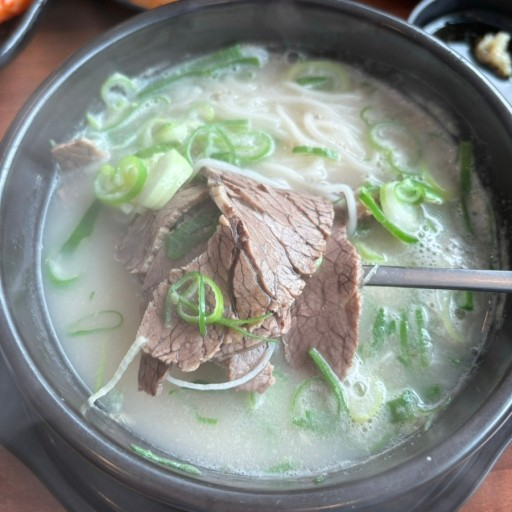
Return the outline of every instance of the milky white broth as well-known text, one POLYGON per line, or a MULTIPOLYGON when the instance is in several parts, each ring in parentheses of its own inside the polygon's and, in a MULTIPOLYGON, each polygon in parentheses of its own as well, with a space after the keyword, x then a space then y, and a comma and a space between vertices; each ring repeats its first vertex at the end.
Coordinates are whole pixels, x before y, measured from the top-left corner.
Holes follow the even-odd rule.
MULTIPOLYGON (((280 346, 272 357, 276 382, 263 396, 233 390, 204 392, 181 389, 167 383, 157 398, 137 390, 138 357, 134 360, 113 391, 97 403, 142 440, 140 444, 191 464, 240 474, 263 475, 319 475, 333 469, 350 466, 401 441, 419 428, 427 428, 439 408, 461 385, 474 363, 490 301, 489 295, 474 294, 471 312, 455 307, 458 297, 452 292, 365 287, 362 292, 363 304, 358 355, 343 387, 352 412, 333 419, 334 400, 320 379, 315 385, 317 406, 322 407, 328 423, 315 431, 292 423, 290 406, 298 386, 315 373, 310 369, 292 369, 285 361, 280 346), (400 322, 406 317, 414 337, 414 314, 419 307, 426 318, 428 361, 424 366, 417 353, 405 364, 400 341, 400 322), (417 418, 393 423, 388 403, 408 388, 412 389, 433 412, 417 414, 417 418), (375 348, 375 319, 383 307, 389 324, 394 320, 396 329, 386 335, 381 347, 375 348)), ((494 240, 484 194, 474 175, 468 200, 479 213, 474 235, 468 229, 461 212, 458 151, 460 146, 450 119, 436 110, 436 118, 428 114, 433 105, 413 103, 399 92, 348 66, 343 67, 348 81, 343 90, 308 89, 295 83, 289 73, 297 55, 267 55, 263 49, 253 50, 265 62, 261 70, 226 73, 216 78, 195 77, 179 80, 160 94, 171 100, 149 108, 120 134, 109 134, 88 125, 74 136, 85 136, 110 152, 112 163, 154 142, 144 127, 155 119, 184 119, 194 107, 213 109, 215 119, 251 119, 252 126, 267 131, 275 141, 274 154, 237 170, 280 187, 322 195, 334 201, 340 198, 346 185, 355 190, 370 178, 380 183, 397 179, 397 171, 390 169, 389 158, 368 136, 369 126, 386 121, 397 122, 413 134, 421 151, 421 161, 412 164, 428 170, 433 182, 443 188, 448 198, 442 205, 426 204, 417 243, 400 242, 376 222, 362 223, 351 237, 355 244, 384 258, 387 265, 489 268, 494 240), (339 161, 291 152, 293 146, 328 147, 338 152, 339 161)), ((56 286, 47 281, 45 288, 50 315, 64 352, 74 370, 93 393, 108 381, 133 342, 141 316, 138 282, 114 259, 115 243, 127 222, 125 214, 105 206, 92 234, 63 265, 68 274, 79 272, 80 278, 68 286, 56 286), (120 311, 125 322, 118 329, 70 337, 69 331, 80 318, 106 310, 120 311)), ((44 256, 53 258, 94 198, 93 183, 99 163, 74 172, 61 172, 45 223, 44 256)), ((191 380, 224 379, 222 370, 212 365, 195 375, 172 373, 191 380)), ((410 140, 395 140, 395 159, 411 153, 410 140)), ((160 76, 154 72, 133 81, 140 88, 160 76)), ((98 124, 105 120, 97 104, 90 110, 98 124)), ((234 171, 233 166, 218 162, 217 167, 234 171)))

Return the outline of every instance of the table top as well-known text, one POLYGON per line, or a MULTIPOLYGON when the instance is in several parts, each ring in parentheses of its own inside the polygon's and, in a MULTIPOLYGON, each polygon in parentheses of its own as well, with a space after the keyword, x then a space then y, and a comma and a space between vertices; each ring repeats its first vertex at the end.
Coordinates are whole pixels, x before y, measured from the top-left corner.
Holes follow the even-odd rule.
MULTIPOLYGON (((116 2, 104 0, 50 0, 30 39, 16 58, 0 71, 0 139, 4 134, 18 111, 40 83, 70 55, 99 34, 134 15, 134 11, 116 2)), ((38 475, 34 473, 4 447, 0 446, 0 512, 33 512, 60 512, 64 509, 41 482, 38 475)), ((461 508, 461 512, 503 512, 512 510, 512 446, 508 446, 480 486, 461 508)), ((417 1, 413 0, 362 0, 364 3, 406 19, 417 1)))

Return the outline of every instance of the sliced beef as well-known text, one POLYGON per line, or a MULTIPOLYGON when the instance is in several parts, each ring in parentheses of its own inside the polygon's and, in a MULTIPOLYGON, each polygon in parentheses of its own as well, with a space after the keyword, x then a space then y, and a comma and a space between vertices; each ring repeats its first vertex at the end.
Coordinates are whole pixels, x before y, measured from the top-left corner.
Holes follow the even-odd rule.
MULTIPOLYGON (((186 213, 192 211, 206 202, 210 202, 209 193, 205 186, 192 186, 178 192, 163 208, 155 212, 150 210, 138 217, 118 244, 116 251, 116 259, 125 265, 130 272, 146 276, 156 255, 165 244, 165 240, 170 231, 183 217, 186 213)), ((165 274, 160 281, 165 279, 165 274)))
MULTIPOLYGON (((230 357, 228 364, 228 378, 231 381, 241 378, 252 370, 258 365, 266 350, 266 345, 260 344, 251 349, 239 352, 230 357)), ((266 367, 254 378, 244 384, 240 385, 237 389, 262 393, 276 381, 272 374, 273 369, 273 365, 267 363, 266 367)))
POLYGON ((60 144, 53 147, 52 152, 53 156, 59 165, 64 170, 71 170, 79 168, 98 161, 106 160, 109 157, 107 152, 99 148, 91 141, 85 138, 80 138, 69 142, 60 144))
POLYGON ((233 307, 240 318, 257 316, 289 306, 301 292, 305 284, 304 277, 312 274, 325 249, 333 219, 333 208, 331 203, 320 198, 272 188, 236 174, 224 173, 208 168, 202 171, 207 178, 212 197, 231 227, 236 256, 234 265, 229 269, 233 307))
POLYGON ((357 347, 361 304, 359 287, 361 272, 361 268, 358 256, 353 246, 346 238, 346 231, 343 225, 335 224, 320 269, 310 278, 304 291, 292 306, 290 330, 283 336, 286 360, 296 368, 310 362, 308 351, 314 347, 323 355, 340 379, 344 378, 351 363, 357 347))
MULTIPOLYGON (((183 268, 171 271, 169 278, 159 285, 145 313, 137 336, 144 336, 149 340, 143 351, 168 366, 174 364, 185 371, 192 371, 230 344, 246 349, 250 342, 239 333, 221 326, 210 325, 206 336, 200 336, 197 326, 186 324, 173 315, 170 327, 163 326, 163 299, 170 285, 186 273, 195 270, 213 278, 222 290, 225 301, 225 316, 242 319, 275 313, 260 324, 248 327, 256 332, 264 332, 273 337, 280 336, 289 325, 287 321, 289 309, 304 287, 306 279, 314 272, 317 262, 323 255, 333 218, 333 209, 331 203, 323 199, 268 187, 245 177, 208 168, 201 171, 207 179, 211 196, 221 213, 217 230, 208 243, 206 251, 183 268)), ((152 378, 147 372, 158 365, 145 364, 139 373, 139 388, 155 395, 165 375, 156 371, 152 378)))

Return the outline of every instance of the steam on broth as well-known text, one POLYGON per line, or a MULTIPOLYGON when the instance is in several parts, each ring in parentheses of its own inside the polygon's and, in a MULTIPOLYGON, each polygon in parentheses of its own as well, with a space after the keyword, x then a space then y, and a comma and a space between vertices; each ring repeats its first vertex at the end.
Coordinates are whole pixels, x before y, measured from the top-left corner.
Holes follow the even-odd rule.
MULTIPOLYGON (((303 194, 320 198, 345 220, 348 237, 364 264, 418 266, 488 268, 493 258, 493 228, 485 194, 472 167, 471 143, 460 139, 449 116, 429 115, 429 105, 422 105, 358 69, 338 62, 314 59, 295 52, 275 54, 258 47, 235 47, 181 66, 131 78, 116 73, 106 81, 101 91, 103 105, 92 108, 74 140, 90 141, 100 160, 79 164, 77 170, 60 172, 46 222, 45 251, 49 271, 46 289, 50 314, 62 347, 76 373, 94 394, 108 382, 137 336, 143 314, 141 302, 148 304, 139 280, 115 259, 116 244, 139 217, 162 208, 172 194, 204 181, 202 168, 212 168, 223 175, 253 180, 281 193, 303 194), (141 161, 146 175, 138 184, 141 161), (99 196, 106 204, 91 209, 99 196), (175 176, 168 180, 165 173, 172 168, 175 176)), ((166 382, 157 397, 138 391, 137 360, 129 364, 118 383, 95 403, 158 452, 191 464, 233 473, 263 476, 292 475, 313 476, 358 463, 397 444, 422 427, 426 429, 466 379, 474 363, 490 303, 489 295, 447 291, 362 288, 357 352, 336 393, 325 373, 312 363, 296 368, 288 364, 281 340, 271 340, 274 384, 262 393, 232 389, 196 391, 166 382)), ((192 373, 170 369, 175 379, 216 383, 228 380, 221 364, 205 363, 192 373)))

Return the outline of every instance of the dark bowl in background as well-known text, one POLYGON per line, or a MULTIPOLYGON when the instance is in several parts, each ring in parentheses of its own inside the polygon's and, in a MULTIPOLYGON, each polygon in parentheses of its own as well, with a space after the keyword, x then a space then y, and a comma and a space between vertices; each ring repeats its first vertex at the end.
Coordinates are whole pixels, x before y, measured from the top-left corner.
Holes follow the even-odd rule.
POLYGON ((464 59, 416 27, 357 3, 332 0, 276 1, 188 0, 143 13, 107 33, 75 55, 47 79, 22 109, 3 141, 0 151, 0 208, 1 350, 27 405, 36 420, 44 449, 61 469, 64 478, 74 479, 84 495, 95 500, 94 510, 192 510, 203 511, 410 510, 456 510, 512 436, 512 327, 510 318, 511 302, 500 297, 497 323, 490 329, 487 349, 480 354, 478 368, 466 386, 431 427, 372 461, 329 475, 321 484, 312 479, 262 480, 234 477, 206 470, 198 477, 183 475, 142 460, 129 450, 130 443, 144 443, 98 412, 83 418, 79 410, 89 394, 71 369, 58 344, 45 306, 41 272, 41 244, 48 195, 57 174, 49 152, 49 140, 63 141, 76 129, 89 105, 96 100, 100 83, 115 70, 133 76, 152 66, 172 63, 237 42, 255 42, 278 47, 294 45, 316 54, 346 60, 393 84, 411 98, 429 97, 429 105, 438 105, 452 113, 463 136, 474 140, 477 167, 494 203, 499 229, 503 269, 509 266, 505 255, 511 253, 512 232, 506 221, 511 215, 512 111, 510 105, 485 82, 464 59), (486 464, 468 466, 480 453, 486 464))
MULTIPOLYGON (((474 55, 474 47, 479 39, 488 33, 494 33, 501 31, 512 34, 512 3, 508 0, 422 0, 413 10, 408 18, 409 22, 437 38, 470 62, 476 72, 491 83, 508 101, 512 102, 512 81, 508 78, 503 78, 488 67, 481 64, 474 55)), ((508 44, 508 50, 512 50, 512 43, 508 44)))

